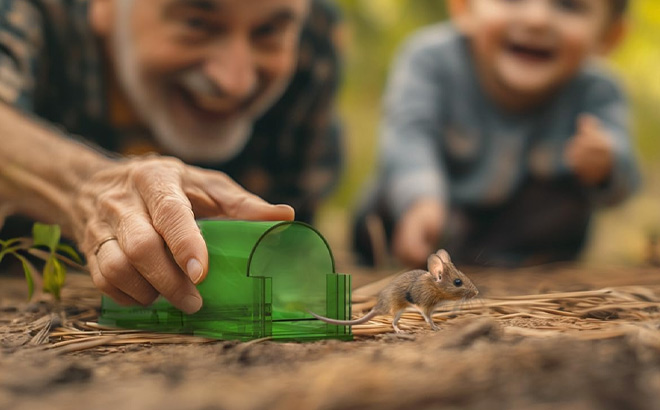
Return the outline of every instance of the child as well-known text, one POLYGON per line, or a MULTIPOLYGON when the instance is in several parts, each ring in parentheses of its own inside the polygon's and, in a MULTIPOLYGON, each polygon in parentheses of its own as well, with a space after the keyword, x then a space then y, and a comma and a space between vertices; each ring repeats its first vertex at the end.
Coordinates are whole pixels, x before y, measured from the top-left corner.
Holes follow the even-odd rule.
POLYGON ((386 94, 378 181, 360 206, 354 229, 354 246, 367 263, 373 260, 371 227, 383 227, 393 254, 406 265, 423 266, 426 256, 443 243, 457 262, 508 266, 574 259, 581 250, 594 206, 616 204, 630 195, 640 182, 628 129, 626 107, 621 89, 592 58, 607 54, 623 37, 626 0, 450 0, 451 22, 424 28, 407 42, 393 67, 386 94))

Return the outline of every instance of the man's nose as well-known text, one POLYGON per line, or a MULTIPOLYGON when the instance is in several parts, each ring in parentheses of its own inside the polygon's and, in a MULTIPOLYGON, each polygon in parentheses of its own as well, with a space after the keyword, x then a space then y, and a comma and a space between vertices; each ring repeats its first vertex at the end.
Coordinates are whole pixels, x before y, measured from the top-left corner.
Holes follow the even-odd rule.
POLYGON ((204 68, 205 73, 212 82, 220 89, 222 93, 229 97, 239 99, 247 98, 254 92, 257 85, 257 77, 255 67, 255 62, 249 40, 239 37, 228 38, 223 41, 208 59, 204 68))

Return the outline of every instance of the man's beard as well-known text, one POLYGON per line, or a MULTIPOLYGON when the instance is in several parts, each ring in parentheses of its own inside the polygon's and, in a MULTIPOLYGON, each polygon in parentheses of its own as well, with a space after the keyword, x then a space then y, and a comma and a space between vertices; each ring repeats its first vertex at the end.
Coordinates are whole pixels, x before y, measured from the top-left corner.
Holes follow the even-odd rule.
MULTIPOLYGON (((252 131, 253 121, 271 106, 282 94, 290 78, 286 76, 270 86, 265 92, 237 117, 214 121, 195 122, 189 117, 186 125, 177 121, 167 107, 168 94, 163 84, 149 87, 141 80, 139 67, 135 53, 130 25, 131 9, 135 0, 124 0, 119 2, 118 17, 114 32, 114 43, 112 48, 116 62, 116 70, 119 84, 137 113, 149 128, 155 140, 166 153, 176 156, 187 162, 202 163, 223 162, 233 158, 242 150, 248 141, 252 131)), ((213 83, 196 67, 174 75, 173 82, 187 91, 194 93, 209 94, 216 89, 213 83)), ((179 95, 173 98, 183 98, 179 95)))

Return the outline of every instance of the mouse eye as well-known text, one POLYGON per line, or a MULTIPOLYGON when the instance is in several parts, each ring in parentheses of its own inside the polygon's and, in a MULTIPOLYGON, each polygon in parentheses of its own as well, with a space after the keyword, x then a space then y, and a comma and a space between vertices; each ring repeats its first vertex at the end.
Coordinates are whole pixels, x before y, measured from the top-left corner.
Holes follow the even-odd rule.
POLYGON ((454 283, 455 287, 461 287, 463 285, 463 281, 460 279, 455 279, 453 283, 454 283))

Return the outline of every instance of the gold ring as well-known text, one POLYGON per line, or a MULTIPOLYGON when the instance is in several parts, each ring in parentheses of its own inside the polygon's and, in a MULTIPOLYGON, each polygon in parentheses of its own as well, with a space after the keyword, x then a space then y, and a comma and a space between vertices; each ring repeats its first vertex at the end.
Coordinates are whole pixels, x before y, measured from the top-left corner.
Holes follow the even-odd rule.
POLYGON ((113 240, 117 240, 118 239, 114 236, 109 236, 111 237, 108 237, 99 242, 99 243, 95 248, 94 255, 96 256, 100 250, 102 246, 103 245, 108 242, 113 240))

